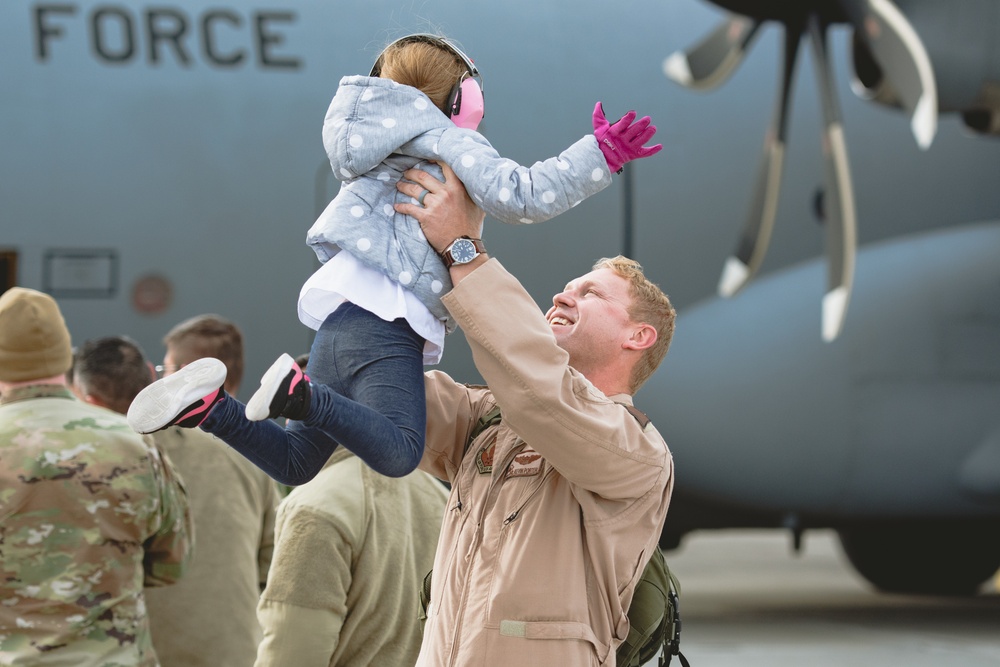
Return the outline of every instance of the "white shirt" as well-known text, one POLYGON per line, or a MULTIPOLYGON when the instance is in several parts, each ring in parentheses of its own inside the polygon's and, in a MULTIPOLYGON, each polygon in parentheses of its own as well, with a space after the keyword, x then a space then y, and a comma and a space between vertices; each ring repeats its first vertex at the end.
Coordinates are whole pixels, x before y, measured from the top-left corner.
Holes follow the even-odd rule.
POLYGON ((339 252, 317 270, 305 283, 301 289, 298 302, 298 314, 301 322, 316 331, 329 315, 346 300, 389 322, 402 316, 416 333, 424 338, 423 365, 437 364, 442 357, 445 333, 444 323, 433 316, 414 294, 383 274, 363 264, 348 252, 339 252))

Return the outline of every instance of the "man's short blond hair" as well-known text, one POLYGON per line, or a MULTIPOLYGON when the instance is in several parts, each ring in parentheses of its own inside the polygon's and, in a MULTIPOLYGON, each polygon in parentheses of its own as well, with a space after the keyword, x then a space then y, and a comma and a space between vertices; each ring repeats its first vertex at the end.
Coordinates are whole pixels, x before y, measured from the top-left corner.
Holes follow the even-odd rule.
POLYGON ((221 360, 227 368, 226 391, 232 394, 236 393, 241 383, 244 371, 244 356, 243 337, 238 325, 216 314, 206 314, 193 317, 178 324, 169 331, 162 341, 173 353, 175 363, 181 367, 201 358, 212 357, 221 360))
POLYGON ((620 255, 615 257, 598 259, 592 270, 609 269, 628 281, 631 300, 629 315, 634 322, 649 324, 657 331, 657 341, 647 349, 633 369, 629 381, 630 393, 634 394, 648 379, 660 364, 666 355, 674 332, 676 313, 667 295, 644 275, 642 266, 636 261, 620 255))

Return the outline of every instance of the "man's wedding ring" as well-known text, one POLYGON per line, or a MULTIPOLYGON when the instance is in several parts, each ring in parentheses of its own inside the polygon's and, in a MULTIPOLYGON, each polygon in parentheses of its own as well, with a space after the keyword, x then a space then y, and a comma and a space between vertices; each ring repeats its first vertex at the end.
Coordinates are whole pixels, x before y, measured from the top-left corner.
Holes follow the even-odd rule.
POLYGON ((429 190, 425 189, 421 192, 421 193, 418 198, 418 202, 423 208, 424 204, 424 201, 425 197, 429 194, 429 190))

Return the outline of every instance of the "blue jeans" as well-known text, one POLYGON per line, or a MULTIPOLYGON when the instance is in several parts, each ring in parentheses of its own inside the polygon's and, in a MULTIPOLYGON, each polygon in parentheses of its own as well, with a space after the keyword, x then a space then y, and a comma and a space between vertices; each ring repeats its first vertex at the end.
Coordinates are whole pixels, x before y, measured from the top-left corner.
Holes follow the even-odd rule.
POLYGON ((303 421, 290 421, 284 428, 271 419, 253 423, 245 418, 245 405, 229 395, 214 407, 200 427, 226 442, 277 481, 290 485, 300 485, 316 475, 340 443, 379 473, 396 478, 414 471, 423 454, 426 422, 426 405, 422 358, 424 340, 401 318, 390 323, 347 301, 323 322, 313 343, 306 372, 311 382, 312 394, 309 412, 303 421))

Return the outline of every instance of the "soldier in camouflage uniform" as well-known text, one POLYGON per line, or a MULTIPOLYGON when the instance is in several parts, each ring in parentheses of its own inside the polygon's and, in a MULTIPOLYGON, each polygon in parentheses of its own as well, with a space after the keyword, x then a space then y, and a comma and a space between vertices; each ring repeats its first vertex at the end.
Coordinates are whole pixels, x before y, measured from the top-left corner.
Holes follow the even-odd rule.
MULTIPOLYGON (((263 634, 256 613, 261 591, 267 580, 274 544, 274 522, 279 495, 276 483, 252 463, 222 441, 201 430, 173 427, 151 435, 184 479, 198 538, 196 552, 181 583, 145 592, 153 645, 162 667, 251 667, 263 634)), ((152 368, 138 345, 125 337, 111 336, 80 343, 73 369, 73 390, 81 400, 125 414, 134 396, 152 382, 152 368)), ((214 315, 200 315, 175 326, 164 340, 167 350, 164 365, 169 372, 206 354, 222 360, 235 371, 227 376, 227 390, 236 395, 243 362, 242 334, 234 323, 214 315)))
POLYGON ((193 532, 185 491, 169 462, 150 441, 135 434, 120 415, 77 401, 66 387, 64 377, 73 360, 69 334, 54 299, 34 290, 13 287, 0 297, 0 615, 0 665, 20 664, 113 667, 159 665, 151 641, 142 586, 170 585, 183 574, 192 552, 193 532))

